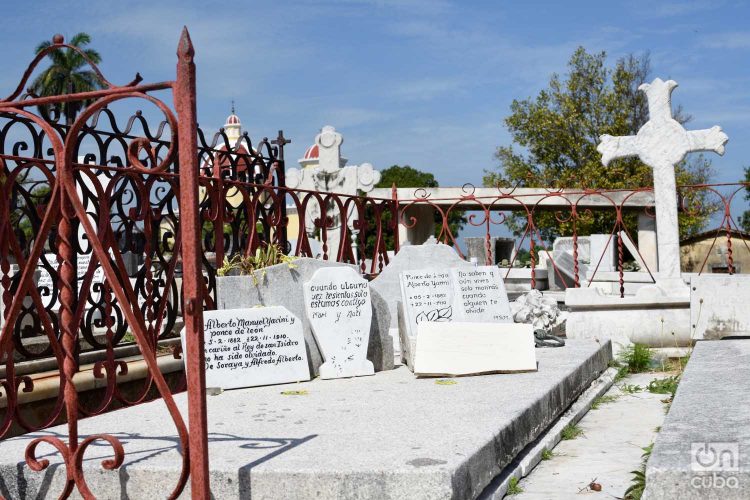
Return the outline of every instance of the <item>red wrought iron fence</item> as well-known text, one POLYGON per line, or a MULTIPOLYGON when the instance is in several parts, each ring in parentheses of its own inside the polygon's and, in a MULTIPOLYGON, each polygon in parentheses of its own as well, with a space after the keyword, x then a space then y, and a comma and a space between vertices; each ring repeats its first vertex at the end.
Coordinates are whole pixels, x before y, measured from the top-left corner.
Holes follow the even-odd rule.
POLYGON ((88 447, 97 440, 109 444, 114 457, 102 464, 107 470, 119 467, 125 457, 122 445, 113 434, 78 437, 78 418, 104 411, 115 398, 129 405, 144 399, 147 389, 132 401, 118 393, 116 380, 125 368, 111 350, 126 324, 148 369, 146 388, 154 387, 169 411, 178 435, 184 465, 170 496, 178 496, 190 475, 193 495, 209 497, 202 335, 202 308, 205 284, 201 277, 198 208, 198 169, 194 51, 186 29, 179 42, 176 80, 144 85, 139 76, 122 87, 109 82, 85 54, 58 35, 31 63, 14 92, 0 102, 3 120, 2 181, 0 185, 0 267, 2 274, 3 325, 0 335, 0 355, 5 369, 1 384, 5 406, 0 425, 0 437, 15 423, 28 431, 48 427, 64 412, 68 428, 67 442, 49 435, 32 440, 26 451, 26 464, 37 472, 47 468, 49 461, 37 458, 37 448, 42 442, 55 448, 63 457, 68 481, 60 496, 67 497, 76 489, 84 498, 93 498, 83 476, 82 461, 88 447), (103 87, 99 90, 41 97, 22 93, 34 70, 48 53, 59 50, 75 51, 88 62, 103 87), (54 356, 60 388, 53 409, 37 423, 26 420, 17 403, 19 392, 34 390, 31 376, 15 374, 16 355, 54 356), (181 302, 181 317, 185 326, 189 430, 156 361, 156 340, 170 325, 181 302), (131 136, 127 132, 140 117, 136 116, 125 129, 97 135, 91 127, 99 118, 112 116, 105 108, 124 101, 139 101, 163 115, 164 124, 153 137, 145 126, 143 135, 131 136), (95 374, 108 382, 103 401, 91 408, 81 405, 73 378, 78 370, 79 332, 90 345, 106 349, 106 357, 96 363, 95 374), (168 250, 155 237, 152 198, 157 198, 156 209, 179 210, 181 223, 168 250), (146 261, 133 280, 126 272, 123 250, 141 244, 146 261), (88 104, 77 117, 68 113, 65 126, 38 109, 83 102, 88 104), (26 329, 46 337, 36 353, 23 340, 26 329), (181 301, 166 298, 175 291, 175 268, 181 264, 181 301), (83 151, 87 138, 98 145, 99 152, 83 151), (24 129, 29 141, 13 139, 16 128, 24 129), (160 96, 160 92, 172 93, 174 111, 160 96), (47 271, 46 283, 38 287, 40 270, 47 271), (93 337, 93 326, 104 330, 99 339, 93 337), (5 149, 8 140, 15 141, 10 152, 5 149), (133 240, 135 226, 143 238, 133 240), (99 268, 102 278, 94 280, 99 268), (77 270, 83 259, 83 273, 77 270))
MULTIPOLYGON (((477 188, 467 183, 459 195, 446 198, 435 197, 425 189, 416 189, 406 198, 397 199, 400 222, 406 228, 413 228, 421 221, 410 213, 410 209, 419 206, 431 208, 420 217, 431 217, 434 212, 435 233, 439 241, 453 246, 462 257, 470 256, 466 244, 452 232, 456 214, 470 214, 465 220, 465 228, 475 228, 484 242, 484 251, 479 254, 478 263, 492 264, 491 239, 498 235, 513 236, 515 249, 524 248, 529 259, 521 263, 515 251, 505 264, 505 278, 509 278, 515 266, 528 268, 530 289, 536 286, 537 270, 541 268, 562 287, 592 286, 605 273, 599 269, 607 258, 614 257, 613 271, 620 297, 625 297, 625 285, 629 279, 655 281, 656 250, 653 189, 648 187, 616 190, 582 189, 477 188), (580 240, 590 233, 594 227, 606 238, 602 251, 596 255, 581 251, 580 240), (652 270, 639 246, 639 235, 644 219, 654 237, 652 270), (560 236, 570 238, 568 268, 563 270, 559 262, 561 254, 554 249, 555 240, 560 236), (608 247, 614 251, 607 256, 608 247)), ((724 183, 678 186, 682 262, 683 272, 700 274, 708 271, 732 274, 738 271, 737 250, 745 272, 750 272, 750 234, 742 230, 732 212, 750 208, 744 201, 750 200, 750 183, 724 183), (720 251, 719 265, 709 264, 715 250, 720 251)))

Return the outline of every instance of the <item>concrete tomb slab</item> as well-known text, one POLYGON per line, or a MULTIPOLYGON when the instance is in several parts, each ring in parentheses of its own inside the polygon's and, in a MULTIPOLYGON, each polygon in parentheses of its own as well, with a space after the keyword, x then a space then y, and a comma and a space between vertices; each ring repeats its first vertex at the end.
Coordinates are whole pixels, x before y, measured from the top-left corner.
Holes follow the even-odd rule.
MULTIPOLYGON (((453 385, 436 384, 434 379, 418 379, 404 367, 367 377, 232 390, 207 398, 211 490, 214 498, 288 499, 293 498, 358 499, 475 499, 525 447, 543 432, 606 369, 611 357, 610 344, 572 340, 563 348, 538 349, 539 372, 458 378, 453 385), (307 391, 301 395, 286 395, 288 390, 307 391)), ((182 463, 175 429, 162 401, 155 401, 79 421, 80 438, 97 433, 114 433, 124 445, 124 464, 115 472, 101 470, 101 460, 112 456, 109 446, 89 446, 83 461, 84 475, 94 495, 100 499, 163 498, 177 481, 182 463)), ((59 426, 0 442, 0 494, 16 500, 58 495, 66 476, 59 456, 49 445, 39 445, 38 453, 51 461, 48 470, 33 473, 24 463, 24 451, 32 439, 46 435, 67 440, 67 426, 59 426)), ((187 398, 185 393, 174 395, 182 415, 187 415, 187 398)), ((188 486, 180 498, 190 498, 188 486)))
MULTIPOLYGON (((207 311, 203 312, 206 373, 206 387, 228 389, 305 381, 310 379, 301 321, 284 307, 275 306, 259 308, 207 311)), ((185 329, 181 335, 183 352, 187 352, 185 344, 185 329)))
POLYGON ((731 336, 750 335, 750 276, 745 275, 701 274, 691 278, 690 285, 691 289, 690 304, 690 321, 693 339, 719 339, 731 336))
POLYGON ((657 437, 646 470, 646 488, 643 500, 692 499, 747 499, 750 488, 750 339, 725 340, 718 341, 698 341, 682 377, 673 402, 657 437))
POLYGON ((320 378, 325 379, 370 375, 374 374, 373 363, 366 358, 373 313, 368 282, 352 268, 320 269, 316 271, 311 280, 304 285, 305 303, 309 322, 325 361, 320 367, 320 378))
MULTIPOLYGON (((256 271, 254 280, 252 276, 230 276, 217 278, 217 309, 225 309, 280 305, 285 307, 293 314, 302 320, 311 373, 313 376, 318 375, 323 358, 317 345, 306 314, 303 290, 303 284, 311 279, 318 269, 348 268, 356 270, 356 266, 309 258, 298 258, 293 261, 293 267, 287 264, 280 264, 268 267, 264 271, 256 271)), ((371 287, 371 300, 373 308, 373 316, 367 354, 367 358, 373 362, 375 371, 388 370, 394 367, 393 340, 389 332, 390 314, 384 297, 371 287)))

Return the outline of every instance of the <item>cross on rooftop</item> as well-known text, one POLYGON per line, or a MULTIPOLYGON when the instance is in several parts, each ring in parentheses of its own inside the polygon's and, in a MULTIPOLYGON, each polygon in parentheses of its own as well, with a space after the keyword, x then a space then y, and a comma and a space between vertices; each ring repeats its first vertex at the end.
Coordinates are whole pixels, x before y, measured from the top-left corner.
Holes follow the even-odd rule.
POLYGON ((652 83, 640 85, 639 90, 646 94, 649 111, 649 121, 643 125, 635 136, 620 136, 602 135, 597 149, 602 155, 602 163, 606 166, 611 160, 624 157, 637 156, 647 165, 653 169, 654 193, 656 212, 659 276, 657 283, 666 288, 684 288, 681 278, 675 171, 674 166, 684 159, 687 153, 701 151, 713 151, 720 155, 724 154, 724 147, 728 139, 719 126, 704 130, 688 131, 672 117, 671 102, 671 94, 677 84, 674 80, 663 81, 657 77, 652 83))

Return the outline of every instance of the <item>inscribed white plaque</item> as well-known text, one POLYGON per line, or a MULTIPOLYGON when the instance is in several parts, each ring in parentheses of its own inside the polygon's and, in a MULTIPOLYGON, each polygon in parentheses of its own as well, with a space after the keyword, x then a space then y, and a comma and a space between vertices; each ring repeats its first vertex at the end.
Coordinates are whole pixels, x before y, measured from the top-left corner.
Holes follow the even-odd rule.
POLYGON ((416 337, 416 325, 424 321, 441 322, 448 322, 453 320, 453 303, 454 295, 450 269, 423 269, 414 271, 403 271, 400 275, 400 281, 402 293, 402 302, 406 319, 407 336, 416 337))
POLYGON ((372 318, 372 307, 368 281, 360 276, 354 269, 346 267, 318 269, 309 282, 304 284, 305 307, 312 330, 325 361, 319 368, 320 378, 327 379, 370 375, 374 374, 373 362, 366 359, 372 318))
POLYGON ((497 322, 512 323, 513 319, 505 286, 499 268, 495 266, 476 266, 478 267, 452 268, 451 273, 455 290, 454 320, 458 321, 479 322, 497 322))
MULTIPOLYGON (((301 321, 283 306, 207 311, 203 312, 206 380, 206 386, 227 389, 268 385, 311 380, 310 376, 301 321)), ((185 329, 182 333, 183 352, 185 352, 185 329)))

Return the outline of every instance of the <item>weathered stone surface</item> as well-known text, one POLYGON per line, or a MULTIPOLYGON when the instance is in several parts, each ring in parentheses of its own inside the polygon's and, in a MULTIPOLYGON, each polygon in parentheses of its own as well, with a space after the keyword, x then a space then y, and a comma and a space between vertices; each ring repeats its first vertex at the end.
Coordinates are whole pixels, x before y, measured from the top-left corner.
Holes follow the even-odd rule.
POLYGON ((750 340, 701 341, 697 343, 680 382, 674 401, 657 437, 646 470, 646 489, 643 500, 700 499, 746 499, 750 488, 750 340))
MULTIPOLYGON (((265 268, 265 275, 260 271, 256 272, 257 286, 251 276, 230 276, 217 279, 217 308, 222 309, 254 307, 260 305, 267 306, 282 305, 302 320, 311 372, 315 376, 319 374, 318 370, 323 360, 314 338, 305 310, 303 291, 303 284, 311 279, 314 273, 319 269, 344 266, 356 269, 356 266, 309 258, 299 258, 294 261, 294 269, 285 263, 265 268)), ((393 369, 393 343, 388 327, 390 319, 379 305, 383 300, 377 296, 377 291, 371 289, 374 312, 367 357, 373 362, 376 371, 393 369)))
POLYGON ((618 296, 606 295, 598 288, 567 288, 565 298, 565 304, 570 311, 566 323, 566 334, 568 338, 611 339, 616 352, 624 346, 634 343, 642 343, 655 348, 691 346, 689 300, 685 297, 674 297, 662 295, 646 298, 627 296, 623 298, 618 296))
MULTIPOLYGON (((371 377, 306 382, 301 384, 235 390, 207 398, 212 495, 218 499, 247 498, 262 499, 315 498, 338 499, 475 499, 527 444, 536 439, 606 368, 611 356, 608 344, 573 340, 564 348, 538 350, 539 371, 508 375, 489 375, 456 379, 456 385, 440 385, 429 379, 417 379, 405 368, 379 373, 371 377), (280 394, 287 389, 306 390, 308 395, 294 396, 280 394)), ((81 437, 101 432, 114 433, 122 440, 126 458, 119 472, 101 471, 101 459, 112 454, 108 446, 90 446, 82 466, 89 485, 97 499, 163 498, 177 481, 181 462, 176 442, 176 434, 162 401, 156 401, 79 421, 81 437)), ((23 462, 24 450, 32 438, 51 434, 67 440, 67 427, 61 426, 0 442, 0 493, 8 498, 38 498, 62 492, 65 470, 47 445, 40 445, 38 452, 51 460, 47 472, 32 472, 23 462)), ((187 414, 186 394, 178 394, 175 401, 183 414, 187 414)), ((187 489, 181 498, 190 498, 187 489)))
POLYGON ((417 333, 416 329, 418 324, 425 321, 436 322, 453 322, 455 309, 454 305, 454 287, 449 269, 438 268, 413 271, 404 271, 401 275, 401 297, 406 320, 406 334, 410 337, 416 337, 417 333))
POLYGON ((428 243, 421 245, 403 246, 395 256, 390 259, 389 263, 377 277, 371 283, 371 289, 377 292, 386 300, 391 317, 391 328, 397 328, 397 312, 396 303, 401 300, 400 274, 404 271, 413 271, 430 268, 437 268, 444 269, 461 266, 472 266, 472 264, 461 259, 452 247, 439 243, 428 243))
POLYGON ((694 276, 690 279, 691 289, 690 307, 692 335, 693 339, 719 339, 730 336, 746 335, 750 334, 750 284, 750 276, 743 275, 703 274, 694 276))
POLYGON ((308 320, 325 361, 320 367, 320 378, 327 379, 370 375, 374 374, 373 363, 366 359, 372 318, 372 307, 368 282, 354 269, 342 267, 318 270, 310 281, 304 284, 304 290, 308 320))

